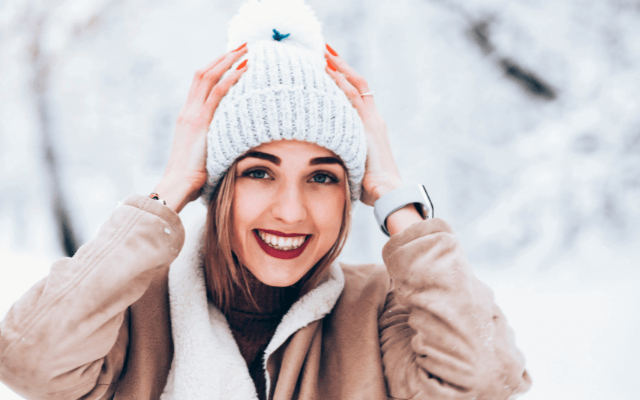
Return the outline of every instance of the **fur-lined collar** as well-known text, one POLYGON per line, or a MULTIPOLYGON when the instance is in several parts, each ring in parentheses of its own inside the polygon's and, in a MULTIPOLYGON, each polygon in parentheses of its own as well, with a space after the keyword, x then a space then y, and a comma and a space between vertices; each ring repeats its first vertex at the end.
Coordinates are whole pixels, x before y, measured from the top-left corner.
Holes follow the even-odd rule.
MULTIPOLYGON (((183 399, 196 400, 241 400, 258 399, 256 391, 245 362, 233 337, 225 316, 214 306, 208 303, 201 259, 204 227, 200 224, 188 233, 183 250, 171 266, 169 273, 169 289, 171 322, 174 347, 174 354, 167 384, 161 397, 162 400, 179 400, 183 399)), ((271 384, 266 368, 266 363, 270 355, 282 345, 295 332, 331 312, 344 287, 344 275, 337 263, 332 265, 328 278, 314 289, 298 300, 284 316, 266 350, 264 360, 267 395, 271 384)))

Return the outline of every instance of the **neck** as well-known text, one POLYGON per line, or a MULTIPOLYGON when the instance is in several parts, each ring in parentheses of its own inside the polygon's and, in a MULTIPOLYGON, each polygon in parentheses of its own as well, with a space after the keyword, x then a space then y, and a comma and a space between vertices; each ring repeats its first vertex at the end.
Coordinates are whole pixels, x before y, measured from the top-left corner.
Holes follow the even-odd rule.
POLYGON ((246 285, 236 285, 235 290, 235 294, 230 306, 231 310, 241 311, 256 314, 284 314, 299 296, 302 280, 292 286, 286 287, 275 287, 264 284, 259 280, 247 269, 243 267, 244 271, 246 285))

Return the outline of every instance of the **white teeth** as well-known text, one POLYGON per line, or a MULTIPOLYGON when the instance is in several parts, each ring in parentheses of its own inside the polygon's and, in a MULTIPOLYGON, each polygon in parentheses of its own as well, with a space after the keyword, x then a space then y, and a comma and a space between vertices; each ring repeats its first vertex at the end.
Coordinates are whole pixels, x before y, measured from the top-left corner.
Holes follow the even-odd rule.
POLYGON ((261 239, 271 247, 281 250, 293 250, 301 246, 306 240, 306 236, 288 237, 280 237, 258 230, 258 234, 261 239))

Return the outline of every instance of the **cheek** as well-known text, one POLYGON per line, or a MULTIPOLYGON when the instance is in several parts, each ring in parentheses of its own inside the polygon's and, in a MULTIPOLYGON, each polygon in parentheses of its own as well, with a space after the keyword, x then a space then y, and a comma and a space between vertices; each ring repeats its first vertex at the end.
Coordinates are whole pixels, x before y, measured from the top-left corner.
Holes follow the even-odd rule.
POLYGON ((245 242, 250 232, 250 227, 254 225, 255 221, 262 215, 265 200, 256 195, 255 191, 249 194, 247 188, 240 184, 235 186, 231 213, 231 218, 235 242, 241 247, 245 242))
POLYGON ((321 232, 325 232, 323 243, 327 251, 333 244, 337 240, 342 223, 345 204, 345 198, 343 193, 337 192, 334 196, 329 196, 315 197, 313 207, 313 218, 321 232))
POLYGON ((234 225, 242 225, 254 218, 254 211, 257 210, 260 203, 256 196, 250 196, 246 194, 241 185, 238 185, 235 189, 232 209, 234 225))

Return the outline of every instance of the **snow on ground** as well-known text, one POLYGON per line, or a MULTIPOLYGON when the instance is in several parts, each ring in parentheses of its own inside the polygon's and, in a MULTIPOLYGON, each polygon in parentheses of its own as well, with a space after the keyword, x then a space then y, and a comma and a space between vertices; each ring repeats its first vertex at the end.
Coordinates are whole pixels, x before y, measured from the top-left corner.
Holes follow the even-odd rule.
POLYGON ((582 267, 590 265, 589 259, 578 265, 573 261, 556 265, 554 269, 532 273, 525 273, 516 270, 504 271, 481 270, 477 273, 494 291, 496 299, 516 334, 516 343, 525 355, 528 370, 533 380, 532 390, 521 398, 528 400, 577 400, 581 399, 598 400, 604 399, 631 400, 638 399, 636 380, 640 370, 637 360, 640 355, 640 344, 636 341, 640 334, 640 297, 637 288, 640 276, 639 272, 623 273, 611 269, 615 256, 603 269, 586 275, 582 267))
MULTIPOLYGON (((640 60, 640 5, 634 0, 418 0, 376 1, 308 0, 324 24, 325 40, 368 80, 379 109, 387 121, 399 167, 407 181, 426 183, 435 205, 436 214, 452 224, 479 276, 493 288, 498 302, 513 327, 535 384, 522 399, 638 399, 633 383, 639 372, 640 349, 633 339, 639 336, 640 232, 640 60)), ((118 202, 131 193, 148 193, 161 175, 168 155, 174 120, 184 100, 193 72, 225 49, 225 24, 238 8, 236 0, 173 0, 125 2, 62 0, 48 2, 8 0, 0 4, 0 296, 0 317, 30 285, 45 275, 51 261, 63 255, 55 222, 55 187, 70 211, 70 221, 80 244, 90 240, 118 202), (53 170, 44 158, 46 139, 57 164, 53 170)), ((342 258, 349 262, 378 262, 386 239, 375 225, 370 208, 360 205, 354 216, 354 228, 342 258)), ((0 400, 18 398, 0 384, 0 400)))

